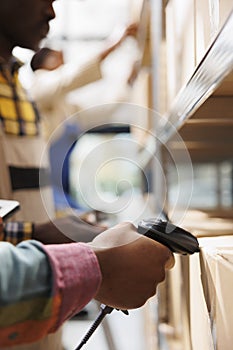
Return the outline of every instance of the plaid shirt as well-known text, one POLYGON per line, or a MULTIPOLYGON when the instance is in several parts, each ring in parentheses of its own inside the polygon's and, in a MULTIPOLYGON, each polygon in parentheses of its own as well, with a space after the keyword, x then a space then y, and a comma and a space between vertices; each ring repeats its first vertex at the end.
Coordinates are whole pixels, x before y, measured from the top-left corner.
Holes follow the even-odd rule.
MULTIPOLYGON (((7 199, 14 199, 20 202, 21 206, 20 212, 16 214, 16 221, 30 221, 45 222, 50 217, 54 217, 54 205, 50 183, 49 166, 49 161, 47 153, 43 153, 45 149, 46 143, 41 132, 41 123, 38 111, 19 81, 18 72, 20 66, 20 62, 13 58, 10 65, 5 63, 0 57, 0 157, 1 161, 0 168, 1 173, 0 192, 0 198, 7 199), (46 209, 44 206, 41 196, 46 199, 46 209), (42 160, 42 154, 45 155, 42 160)), ((25 238, 23 233, 24 227, 19 223, 19 241, 23 240, 28 238, 28 224, 26 227, 25 238)), ((16 236, 16 226, 8 228, 10 232, 14 231, 14 242, 17 243, 16 236)))
MULTIPOLYGON (((13 58, 10 66, 5 63, 4 60, 0 59, 0 123, 2 124, 2 128, 5 134, 23 136, 33 136, 38 135, 39 115, 35 106, 28 98, 18 79, 18 71, 22 64, 19 60, 13 58)), ((14 244, 15 245, 24 240, 31 239, 33 231, 33 224, 29 222, 10 222, 5 224, 3 233, 0 235, 0 239, 14 244)))
POLYGON ((4 241, 12 243, 12 244, 16 245, 22 241, 32 239, 32 235, 33 233, 34 227, 33 223, 29 222, 7 222, 3 227, 3 233, 2 238, 0 235, 0 239, 4 241))
POLYGON ((19 61, 13 58, 12 63, 10 67, 0 60, 0 119, 3 129, 6 134, 19 135, 23 135, 34 136, 38 134, 39 115, 37 110, 33 102, 29 101, 28 97, 25 92, 20 83, 18 77, 18 70, 22 64, 19 61))

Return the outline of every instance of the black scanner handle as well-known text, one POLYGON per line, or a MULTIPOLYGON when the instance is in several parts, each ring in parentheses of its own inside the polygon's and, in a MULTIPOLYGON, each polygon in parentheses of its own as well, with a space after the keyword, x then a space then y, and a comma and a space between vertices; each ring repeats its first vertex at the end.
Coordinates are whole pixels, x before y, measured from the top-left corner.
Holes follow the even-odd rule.
POLYGON ((159 219, 151 219, 147 220, 142 220, 138 225, 138 232, 168 247, 172 252, 184 255, 193 254, 200 251, 198 242, 197 238, 187 231, 175 225, 168 221, 164 221, 159 219))

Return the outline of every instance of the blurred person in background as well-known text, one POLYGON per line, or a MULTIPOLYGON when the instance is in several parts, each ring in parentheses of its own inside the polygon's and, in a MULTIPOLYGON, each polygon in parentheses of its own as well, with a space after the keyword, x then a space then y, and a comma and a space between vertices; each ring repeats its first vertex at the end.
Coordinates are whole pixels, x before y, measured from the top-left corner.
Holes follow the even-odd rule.
MULTIPOLYGON (((13 222, 7 222, 4 226, 4 234, 0 236, 2 240, 15 244, 32 238, 45 243, 64 243, 73 241, 69 238, 73 233, 78 241, 89 241, 104 229, 90 225, 78 218, 69 217, 58 219, 55 223, 51 221, 55 216, 54 206, 49 177, 49 162, 47 156, 41 165, 41 157, 46 143, 41 131, 41 120, 36 105, 30 99, 22 87, 18 78, 18 71, 21 63, 12 55, 12 50, 17 46, 37 50, 40 42, 47 34, 49 29, 49 21, 55 17, 53 6, 53 1, 33 0, 24 0, 20 1, 11 0, 0 3, 0 123, 0 157, 1 161, 0 168, 1 175, 0 190, 0 199, 14 199, 20 202, 21 209, 15 216, 13 222), (43 192, 43 200, 40 193, 43 192)), ((62 349, 61 333, 58 329, 58 332, 31 346, 23 346, 23 350, 32 349, 62 349)))
MULTIPOLYGON (((32 238, 45 243, 60 243, 71 242, 70 235, 79 233, 80 240, 89 241, 104 229, 83 223, 79 218, 71 219, 65 218, 55 223, 51 221, 55 216, 53 199, 49 179, 49 163, 48 158, 44 157, 41 165, 41 155, 45 147, 45 140, 41 130, 41 119, 36 106, 30 99, 22 87, 18 78, 18 71, 21 63, 11 54, 14 47, 19 46, 37 51, 41 40, 46 37, 49 29, 49 21, 55 17, 53 6, 53 1, 35 0, 9 0, 0 3, 0 119, 0 148, 1 168, 0 197, 4 199, 14 199, 20 201, 21 209, 16 215, 14 219, 19 221, 7 222, 4 226, 4 234, 0 236, 2 240, 15 244, 32 238), (43 192, 43 201, 41 196, 43 192)), ((32 345, 22 345, 21 349, 25 350, 32 349, 54 349, 58 350, 62 348, 61 337, 61 332, 59 331, 32 345)), ((5 242, 1 242, 1 247, 6 247, 5 242)), ((10 252, 7 258, 13 257, 10 252)))
POLYGON ((47 47, 43 47, 34 54, 30 63, 34 75, 30 87, 30 94, 36 102, 40 112, 44 126, 45 137, 48 139, 59 124, 72 115, 80 110, 77 104, 73 106, 67 98, 67 94, 77 89, 102 78, 101 66, 104 60, 116 49, 121 45, 128 36, 135 36, 137 32, 137 24, 133 23, 124 29, 118 31, 109 36, 104 44, 105 48, 100 52, 83 64, 79 65, 72 61, 64 63, 64 52, 61 50, 55 50, 47 47))
MULTIPOLYGON (((67 222, 70 218, 65 218, 67 224, 61 219, 63 229, 59 229, 59 224, 48 220, 54 218, 54 206, 49 179, 49 163, 48 158, 44 157, 41 165, 41 155, 45 147, 45 140, 41 131, 41 119, 36 106, 28 97, 21 85, 18 78, 20 63, 12 54, 12 50, 17 46, 34 50, 38 50, 40 41, 47 36, 49 28, 49 21, 55 17, 53 6, 53 1, 35 0, 9 0, 0 2, 0 122, 0 148, 1 168, 0 197, 4 199, 14 199, 20 201, 21 209, 15 218, 21 221, 7 222, 4 226, 4 231, 1 235, 1 240, 8 241, 0 243, 3 254, 1 261, 7 263, 7 267, 11 266, 9 262, 13 263, 12 274, 3 277, 1 286, 8 286, 7 281, 15 281, 9 294, 7 288, 2 291, 9 297, 15 294, 15 300, 21 302, 25 299, 33 296, 30 292, 30 279, 38 283, 40 290, 41 282, 38 274, 34 274, 33 270, 26 274, 22 271, 24 278, 21 279, 21 273, 15 276, 17 265, 17 271, 21 271, 21 267, 31 268, 34 264, 37 254, 23 254, 28 251, 23 249, 20 260, 14 259, 14 247, 8 243, 17 244, 22 241, 33 238, 44 243, 60 243, 71 242, 70 231, 80 234, 84 231, 83 222, 71 220, 70 227, 67 222), (17 295, 18 285, 27 287, 29 283, 29 292, 24 295, 17 295), (43 201, 40 193, 43 192, 43 201)), ((22 343, 25 338, 18 338, 21 329, 19 326, 19 333, 10 331, 16 322, 14 317, 19 316, 25 333, 25 327, 30 337, 31 327, 24 323, 22 308, 12 310, 14 316, 11 320, 3 316, 7 324, 2 324, 6 329, 5 337, 10 341, 6 344, 12 345, 22 343)), ((23 345, 10 349, 39 349, 58 350, 62 348, 61 337, 61 332, 59 331, 31 345, 23 345)), ((49 279, 49 292, 53 295, 54 289, 50 286, 59 269, 51 276, 51 266, 45 276, 47 283, 49 279)), ((86 238, 89 242, 97 233, 97 229, 93 232, 89 224, 85 231, 90 235, 86 238)), ((68 245, 66 249, 56 245, 53 249, 60 251, 66 258, 69 254, 68 245)), ((33 304, 28 306, 28 314, 25 316, 30 318, 30 312, 34 311, 33 304)), ((48 263, 47 255, 43 253, 43 263, 46 267, 48 263)), ((54 313, 51 317, 61 311, 56 302, 54 313)), ((57 288, 62 290, 61 281, 56 280, 57 288)), ((43 305, 39 304, 39 310, 44 305, 46 312, 47 302, 43 305)), ((40 338, 34 334, 31 341, 40 338)), ((35 271, 40 272, 40 262, 35 271)), ((56 330, 61 323, 57 322, 57 327, 51 329, 56 330)), ((39 251, 47 249, 39 247, 39 251)), ((103 229, 97 228, 99 233, 103 229)), ((37 328, 37 321, 33 327, 37 328)), ((47 317, 45 312, 43 318, 47 317)), ((59 304, 61 299, 57 299, 59 304)))
MULTIPOLYGON (((58 214, 64 212, 69 211, 69 207, 82 210, 78 203, 72 197, 70 193, 69 176, 69 157, 75 145, 78 138, 83 131, 83 125, 86 121, 80 120, 80 114, 77 115, 77 122, 69 121, 69 117, 80 111, 78 103, 71 103, 68 97, 69 93, 77 89, 101 79, 102 77, 101 66, 104 60, 116 49, 121 45, 128 36, 136 36, 138 24, 134 23, 127 27, 113 32, 104 44, 104 49, 86 62, 80 66, 72 61, 68 63, 64 63, 64 54, 62 50, 55 50, 47 47, 43 47, 34 54, 30 63, 32 70, 34 73, 30 87, 30 94, 38 106, 42 121, 42 126, 45 137, 49 144, 48 148, 49 150, 51 174, 51 179, 56 210, 58 214)), ((95 113, 90 113, 87 117, 86 124, 96 123, 96 117, 95 113)))

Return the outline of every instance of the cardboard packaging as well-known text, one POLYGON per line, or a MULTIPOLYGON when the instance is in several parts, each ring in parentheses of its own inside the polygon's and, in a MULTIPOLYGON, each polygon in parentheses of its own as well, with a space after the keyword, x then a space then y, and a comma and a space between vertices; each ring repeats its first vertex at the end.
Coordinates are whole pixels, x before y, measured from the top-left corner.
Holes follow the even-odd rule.
POLYGON ((187 256, 183 256, 177 255, 175 265, 173 269, 167 272, 166 280, 163 284, 159 286, 158 301, 159 310, 158 319, 159 338, 163 339, 162 344, 166 342, 169 349, 173 350, 192 350, 191 346, 190 337, 189 314, 189 272, 188 267, 189 265, 187 256))
POLYGON ((232 299, 233 277, 233 236, 220 236, 216 237, 201 238, 199 242, 201 246, 201 254, 190 257, 190 322, 191 338, 193 350, 200 349, 232 350, 233 340, 233 306, 232 299))
POLYGON ((193 255, 195 256, 190 257, 190 311, 189 315, 190 319, 190 331, 192 347, 192 350, 198 350, 202 349, 209 350, 214 350, 214 342, 211 329, 212 328, 211 323, 210 311, 208 309, 203 289, 201 278, 200 258, 198 254, 193 255))
POLYGON ((195 45, 194 34, 195 4, 194 0, 189 0, 185 1, 179 0, 170 0, 166 7, 166 31, 167 53, 167 90, 168 106, 170 106, 173 100, 183 85, 190 79, 195 67, 195 45))
MULTIPOLYGON (((170 341, 175 341, 178 349, 193 350, 228 350, 232 349, 233 339, 233 305, 232 301, 233 279, 233 234, 229 235, 230 230, 226 236, 216 236, 217 233, 215 229, 212 237, 200 237, 199 242, 201 249, 201 253, 190 256, 176 256, 176 265, 168 274, 163 291, 165 298, 159 298, 160 320, 160 331, 169 330, 167 337, 170 341)), ((218 224, 218 233, 222 233, 218 224)), ((203 227, 202 236, 206 232, 203 227)), ((220 220, 219 223, 224 222, 220 220)))
POLYGON ((200 62, 205 53, 209 46, 215 38, 220 29, 224 24, 229 14, 233 7, 231 0, 195 0, 195 42, 196 60, 196 64, 200 62))

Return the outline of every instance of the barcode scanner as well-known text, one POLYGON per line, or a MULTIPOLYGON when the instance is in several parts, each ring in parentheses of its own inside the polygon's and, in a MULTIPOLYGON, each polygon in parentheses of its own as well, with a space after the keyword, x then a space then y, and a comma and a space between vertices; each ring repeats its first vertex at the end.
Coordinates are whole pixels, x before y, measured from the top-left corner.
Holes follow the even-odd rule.
MULTIPOLYGON (((173 224, 167 220, 155 219, 141 220, 138 225, 138 233, 142 234, 149 238, 154 240, 164 245, 170 249, 174 253, 185 255, 190 255, 200 251, 198 242, 197 238, 187 231, 173 224)), ((80 343, 78 347, 75 348, 75 350, 81 349, 91 336, 94 332, 105 316, 113 311, 112 307, 102 304, 101 305, 101 310, 99 314, 86 334, 80 343)), ((121 310, 124 314, 128 314, 127 310, 121 310)))
POLYGON ((189 254, 190 255, 196 252, 200 251, 198 242, 197 238, 187 231, 175 225, 168 221, 164 221, 159 219, 150 219, 146 220, 142 220, 138 225, 138 232, 166 246, 174 253, 185 255, 189 254))

